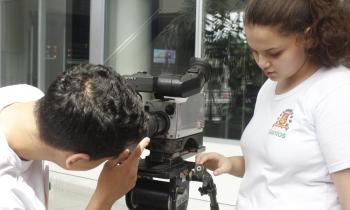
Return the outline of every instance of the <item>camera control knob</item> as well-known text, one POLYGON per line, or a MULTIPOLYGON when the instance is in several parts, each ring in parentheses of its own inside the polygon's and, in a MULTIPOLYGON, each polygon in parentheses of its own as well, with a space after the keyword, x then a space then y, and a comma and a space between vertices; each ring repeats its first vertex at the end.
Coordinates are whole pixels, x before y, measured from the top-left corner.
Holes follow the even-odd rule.
POLYGON ((173 115, 175 113, 175 109, 173 105, 167 105, 165 108, 165 112, 169 115, 173 115))

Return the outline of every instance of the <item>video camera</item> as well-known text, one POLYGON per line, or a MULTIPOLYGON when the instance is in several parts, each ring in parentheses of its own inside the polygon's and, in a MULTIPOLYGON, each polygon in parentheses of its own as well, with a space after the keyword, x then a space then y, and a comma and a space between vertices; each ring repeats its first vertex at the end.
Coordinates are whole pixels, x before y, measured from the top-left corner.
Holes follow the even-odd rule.
POLYGON ((204 96, 201 90, 209 77, 211 69, 210 65, 202 59, 196 58, 191 59, 190 67, 184 75, 178 75, 162 74, 158 76, 153 76, 147 73, 141 72, 131 75, 124 76, 128 83, 139 92, 148 92, 154 94, 154 99, 144 101, 144 108, 149 116, 148 135, 151 139, 149 146, 150 153, 145 159, 140 161, 139 167, 138 178, 136 185, 126 196, 126 202, 129 209, 138 210, 186 210, 189 196, 189 181, 199 181, 203 182, 203 187, 199 189, 202 194, 209 194, 211 202, 212 209, 218 209, 216 198, 216 188, 211 177, 202 166, 195 166, 195 163, 184 160, 184 158, 205 150, 203 145, 204 109, 205 101, 204 96))

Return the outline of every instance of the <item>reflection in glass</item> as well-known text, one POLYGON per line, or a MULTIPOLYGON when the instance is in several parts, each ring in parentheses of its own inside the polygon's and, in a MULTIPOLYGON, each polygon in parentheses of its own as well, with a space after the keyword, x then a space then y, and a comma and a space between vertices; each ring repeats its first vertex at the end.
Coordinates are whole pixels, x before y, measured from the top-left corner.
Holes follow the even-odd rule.
POLYGON ((263 75, 257 66, 248 49, 243 29, 243 13, 244 1, 236 0, 226 0, 224 1, 206 0, 206 12, 205 21, 206 25, 205 32, 205 54, 214 69, 212 76, 205 91, 206 95, 206 126, 205 135, 214 137, 234 139, 239 139, 243 130, 253 115, 256 97, 259 89, 265 79, 263 75))
POLYGON ((90 4, 90 0, 0 0, 0 85, 3 86, 21 83, 25 83, 39 87, 44 90, 59 73, 71 66, 80 63, 87 63, 89 58, 90 4))
MULTIPOLYGON (((131 0, 127 1, 119 0, 110 0, 106 3, 107 13, 106 54, 105 63, 115 67, 120 74, 130 74, 140 71, 145 71, 155 75, 162 73, 177 74, 183 74, 187 69, 190 58, 194 56, 196 19, 196 0, 131 0)), ((203 45, 205 56, 213 67, 213 72, 205 90, 206 100, 206 119, 205 136, 234 139, 240 139, 240 135, 252 116, 257 93, 265 78, 256 65, 247 47, 243 27, 243 15, 242 11, 245 1, 237 0, 224 0, 220 1, 210 0, 204 0, 206 14, 203 21, 205 27, 203 45)))
POLYGON ((190 58, 194 56, 194 43, 195 3, 191 8, 193 12, 182 11, 185 6, 196 1, 178 0, 131 0, 127 1, 121 0, 108 0, 106 4, 107 23, 105 63, 111 65, 121 74, 130 74, 139 71, 145 71, 157 75, 161 73, 183 74, 188 67, 190 58))
POLYGON ((19 83, 26 83, 34 85, 37 85, 37 73, 35 70, 37 67, 37 34, 38 12, 37 10, 38 6, 38 0, 9 0, 7 1, 0 1, 0 85, 3 86, 19 83))
POLYGON ((90 23, 90 0, 46 0, 46 21, 45 40, 40 40, 45 42, 46 51, 45 54, 45 82, 45 89, 54 80, 59 73, 75 65, 82 63, 88 63, 89 59, 89 45, 90 23))

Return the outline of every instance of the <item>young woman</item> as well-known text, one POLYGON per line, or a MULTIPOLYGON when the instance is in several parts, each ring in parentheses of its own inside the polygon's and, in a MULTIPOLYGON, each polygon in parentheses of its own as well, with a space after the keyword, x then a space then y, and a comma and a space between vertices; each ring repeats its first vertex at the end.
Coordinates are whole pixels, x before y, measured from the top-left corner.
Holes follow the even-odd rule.
POLYGON ((242 135, 241 144, 243 157, 225 157, 217 153, 200 154, 196 158, 196 163, 203 164, 217 175, 228 173, 236 176, 243 177, 238 197, 237 210, 350 210, 350 70, 342 64, 350 60, 350 18, 348 8, 349 0, 251 0, 246 8, 244 22, 247 41, 257 63, 268 79, 259 91, 253 117, 242 135))

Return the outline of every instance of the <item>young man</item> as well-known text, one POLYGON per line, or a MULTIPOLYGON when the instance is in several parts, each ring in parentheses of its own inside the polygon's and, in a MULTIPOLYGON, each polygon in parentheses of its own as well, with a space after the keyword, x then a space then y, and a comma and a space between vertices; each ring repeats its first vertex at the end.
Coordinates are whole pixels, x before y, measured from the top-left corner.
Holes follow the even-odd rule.
POLYGON ((44 167, 43 160, 51 161, 68 170, 86 170, 91 169, 106 161, 98 181, 97 187, 86 209, 110 209, 114 202, 130 190, 136 182, 139 157, 149 141, 148 137, 141 141, 146 134, 147 118, 136 92, 128 87, 123 78, 110 68, 100 65, 93 65, 87 64, 77 66, 57 77, 50 86, 45 95, 37 88, 27 85, 17 85, 0 88, 0 209, 14 209, 37 210, 46 209, 48 197, 48 170, 44 167), (136 148, 131 154, 127 148, 131 145, 140 142, 136 148))

